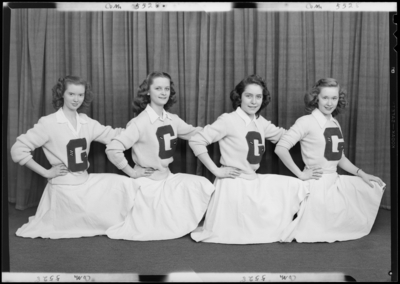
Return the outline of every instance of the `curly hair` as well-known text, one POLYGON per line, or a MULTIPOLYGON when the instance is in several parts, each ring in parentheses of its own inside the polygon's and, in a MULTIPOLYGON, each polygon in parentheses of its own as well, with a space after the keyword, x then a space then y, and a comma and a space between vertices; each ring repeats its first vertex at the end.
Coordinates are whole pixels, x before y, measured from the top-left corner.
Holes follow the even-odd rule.
POLYGON ((339 90, 339 98, 338 103, 335 109, 332 113, 333 118, 339 114, 339 113, 343 112, 347 104, 346 95, 348 94, 344 88, 341 88, 337 80, 332 78, 324 78, 317 81, 310 91, 310 92, 306 93, 304 98, 305 106, 305 110, 308 115, 316 108, 318 108, 318 96, 320 93, 322 88, 329 87, 337 87, 339 90))
POLYGON ((62 107, 63 107, 64 103, 64 99, 63 97, 64 93, 68 87, 68 84, 81 85, 85 87, 84 101, 77 111, 79 112, 88 108, 93 99, 93 94, 90 83, 78 76, 67 75, 67 76, 63 78, 59 78, 57 83, 52 89, 52 97, 53 95, 52 103, 53 107, 57 110, 62 107))
POLYGON ((137 115, 141 113, 147 106, 151 102, 150 96, 148 96, 149 91, 150 87, 153 83, 154 79, 160 77, 169 79, 170 83, 170 95, 168 100, 164 107, 166 111, 177 101, 176 94, 174 88, 174 84, 172 80, 170 75, 165 72, 155 71, 150 73, 140 86, 139 86, 136 98, 134 99, 132 104, 133 112, 137 115))
POLYGON ((262 109, 266 107, 270 102, 271 100, 271 96, 267 88, 265 81, 259 76, 255 74, 254 74, 245 78, 238 84, 236 86, 231 92, 230 94, 230 98, 232 102, 232 105, 235 110, 241 105, 241 97, 247 86, 251 84, 255 84, 259 85, 262 89, 263 97, 262 103, 260 108, 256 113, 256 117, 258 118, 262 109))

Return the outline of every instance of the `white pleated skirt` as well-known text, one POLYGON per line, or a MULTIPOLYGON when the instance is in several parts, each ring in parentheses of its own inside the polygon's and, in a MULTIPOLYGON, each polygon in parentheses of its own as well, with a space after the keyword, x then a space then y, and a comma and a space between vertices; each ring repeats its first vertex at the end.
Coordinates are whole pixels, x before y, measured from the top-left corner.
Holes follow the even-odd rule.
POLYGON ((283 231, 291 222, 294 216, 300 209, 304 200, 308 194, 308 189, 303 181, 296 178, 281 175, 265 174, 257 174, 257 178, 253 180, 249 180, 240 178, 232 179, 228 178, 215 180, 215 192, 211 199, 210 203, 203 226, 199 226, 191 235, 192 239, 198 242, 209 242, 214 243, 237 244, 270 243, 279 241, 283 231))
POLYGON ((189 174, 174 174, 170 173, 166 179, 158 181, 143 177, 135 180, 140 186, 136 196, 133 208, 124 221, 108 229, 107 234, 108 238, 141 241, 146 241, 163 240, 179 238, 191 232, 196 228, 206 212, 211 196, 214 191, 214 186, 209 180, 203 177, 189 174))
POLYGON ((318 180, 308 180, 310 190, 310 194, 297 218, 290 224, 282 235, 281 242, 290 242, 295 239, 298 242, 304 242, 308 243, 319 242, 329 242, 342 241, 358 239, 370 233, 372 227, 376 218, 384 191, 385 185, 381 187, 376 182, 372 182, 374 186, 373 189, 359 177, 343 175, 333 174, 325 174, 318 180))
POLYGON ((37 238, 37 237, 54 239, 88 237, 99 235, 105 235, 108 228, 124 220, 126 216, 132 207, 138 187, 134 180, 125 176, 114 174, 89 174, 87 181, 79 185, 57 185, 47 184, 42 196, 35 216, 29 217, 29 222, 25 224, 17 230, 16 235, 21 237, 32 238, 37 238))

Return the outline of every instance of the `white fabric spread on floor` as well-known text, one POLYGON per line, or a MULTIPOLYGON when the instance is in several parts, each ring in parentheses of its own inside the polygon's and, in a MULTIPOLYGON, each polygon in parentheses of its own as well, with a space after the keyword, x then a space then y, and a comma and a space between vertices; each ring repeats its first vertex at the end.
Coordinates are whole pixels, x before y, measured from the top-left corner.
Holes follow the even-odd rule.
POLYGON ((308 196, 308 190, 305 183, 299 179, 287 176, 270 174, 257 174, 257 178, 253 180, 249 180, 240 178, 232 179, 228 178, 215 180, 215 192, 211 200, 203 227, 199 227, 190 235, 195 241, 199 241, 216 243, 239 244, 262 243, 278 242, 283 231, 290 223, 293 219, 294 215, 299 211, 303 200, 308 196))
POLYGON ((88 179, 83 184, 77 185, 56 185, 48 183, 44 191, 35 216, 29 217, 29 222, 25 224, 17 230, 16 235, 22 237, 36 238, 38 237, 55 239, 87 237, 99 235, 105 235, 107 229, 112 226, 123 221, 128 212, 132 207, 138 187, 133 179, 121 175, 113 174, 89 174, 88 179))
POLYGON ((191 232, 196 228, 206 212, 211 196, 214 191, 214 186, 205 178, 200 176, 185 174, 170 174, 165 180, 155 181, 144 177, 134 180, 141 186, 136 196, 133 208, 124 221, 108 229, 107 232, 108 237, 115 239, 135 240, 139 241, 172 239, 181 237, 191 232))
POLYGON ((310 190, 310 194, 297 218, 288 227, 282 236, 282 242, 291 242, 294 238, 298 242, 331 242, 357 239, 369 234, 376 218, 384 191, 385 185, 381 187, 375 182, 371 183, 375 186, 372 188, 359 177, 343 175, 339 175, 335 173, 325 174, 318 180, 308 180, 310 190))

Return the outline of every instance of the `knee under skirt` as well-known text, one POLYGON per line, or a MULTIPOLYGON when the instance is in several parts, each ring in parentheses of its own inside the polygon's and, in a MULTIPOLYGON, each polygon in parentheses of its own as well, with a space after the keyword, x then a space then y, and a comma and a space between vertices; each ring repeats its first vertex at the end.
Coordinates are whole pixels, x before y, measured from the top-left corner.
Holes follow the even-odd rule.
POLYGON ((303 201, 308 194, 308 188, 304 186, 304 182, 296 178, 281 175, 265 174, 258 174, 256 179, 250 180, 240 178, 232 179, 228 178, 215 180, 215 192, 211 199, 210 203, 203 226, 199 226, 191 235, 192 239, 198 242, 203 242, 235 244, 270 243, 279 241, 283 231, 291 222, 295 214, 299 211, 303 201))
POLYGON ((309 184, 310 194, 297 218, 289 225, 282 235, 281 242, 290 242, 295 239, 298 242, 330 242, 352 240, 360 238, 369 234, 376 218, 384 191, 385 185, 381 187, 376 182, 372 182, 374 186, 373 189, 359 177, 343 175, 333 174, 325 174, 318 180, 313 180, 305 181, 309 184))
POLYGON ((132 208, 136 193, 138 189, 134 180, 125 176, 114 174, 90 174, 85 183, 78 185, 55 185, 48 183, 44 191, 37 209, 35 216, 28 217, 30 221, 17 230, 16 235, 21 237, 32 238, 38 237, 55 239, 87 237, 99 235, 105 235, 107 229, 112 226, 124 220, 130 209, 132 208))
POLYGON ((214 187, 210 181, 203 177, 187 174, 174 174, 170 173, 166 179, 157 181, 142 177, 135 180, 140 186, 135 199, 134 206, 124 221, 108 229, 107 234, 108 238, 141 241, 148 241, 174 239, 181 237, 191 232, 196 228, 206 212, 211 196, 214 191, 214 187))

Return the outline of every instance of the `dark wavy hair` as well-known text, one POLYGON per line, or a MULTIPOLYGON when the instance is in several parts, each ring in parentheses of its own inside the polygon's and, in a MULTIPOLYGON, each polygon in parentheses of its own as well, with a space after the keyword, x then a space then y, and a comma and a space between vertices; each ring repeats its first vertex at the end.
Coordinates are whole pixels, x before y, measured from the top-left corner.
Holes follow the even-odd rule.
POLYGON ((256 113, 256 117, 258 118, 262 109, 266 107, 270 102, 271 100, 271 96, 267 88, 265 81, 259 76, 255 74, 254 74, 245 78, 238 84, 236 86, 231 92, 230 94, 230 98, 232 102, 232 106, 236 111, 237 107, 241 105, 241 97, 246 87, 251 84, 255 84, 259 85, 262 89, 263 96, 263 100, 259 110, 256 113))
POLYGON ((335 87, 339 88, 339 98, 338 103, 335 109, 332 113, 333 118, 340 113, 343 112, 347 104, 346 95, 348 94, 344 88, 341 88, 337 80, 332 78, 324 78, 317 81, 310 91, 310 92, 306 93, 304 98, 305 106, 305 110, 308 115, 316 108, 318 108, 318 96, 320 93, 322 88, 329 87, 335 87))
POLYGON ((52 97, 53 95, 52 103, 53 107, 57 110, 62 107, 64 103, 64 99, 63 97, 64 93, 68 87, 68 84, 81 85, 85 87, 84 101, 77 111, 79 112, 83 110, 88 109, 93 99, 93 94, 90 83, 82 78, 77 76, 68 75, 65 77, 59 78, 57 83, 52 89, 52 97))
POLYGON ((155 71, 150 73, 140 86, 139 86, 136 98, 134 99, 132 104, 133 112, 137 115, 141 113, 147 106, 150 102, 150 96, 148 95, 150 87, 153 83, 154 79, 160 77, 169 79, 170 83, 170 95, 169 99, 165 105, 164 104, 164 109, 167 111, 177 100, 173 82, 170 75, 165 72, 155 71))

